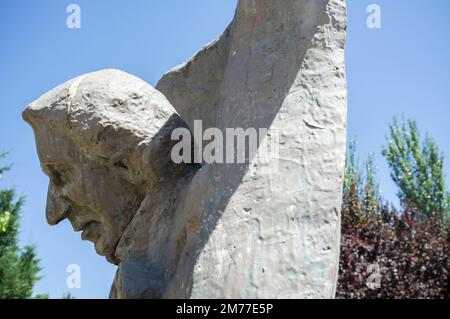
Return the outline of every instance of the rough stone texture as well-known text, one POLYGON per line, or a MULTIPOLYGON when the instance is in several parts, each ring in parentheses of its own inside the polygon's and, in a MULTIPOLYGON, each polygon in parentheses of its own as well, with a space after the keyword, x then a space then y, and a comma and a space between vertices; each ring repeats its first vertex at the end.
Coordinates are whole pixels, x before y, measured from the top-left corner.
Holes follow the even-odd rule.
MULTIPOLYGON (((346 88, 344 58, 346 21, 344 0, 240 0, 234 20, 220 38, 205 47, 188 62, 167 73, 156 86, 159 92, 141 80, 120 71, 107 70, 86 75, 67 82, 32 103, 24 112, 24 117, 33 127, 43 171, 50 176, 47 218, 52 225, 68 217, 76 230, 83 230, 83 238, 94 242, 97 252, 119 266, 109 297, 117 298, 330 298, 334 296, 338 267, 341 198, 346 136, 346 88), (171 132, 178 127, 193 126, 194 120, 203 120, 203 128, 268 128, 279 134, 279 156, 268 162, 259 162, 261 150, 245 164, 176 165, 170 160, 171 132)), ((266 139, 274 139, 273 132, 266 139)))
MULTIPOLYGON (((250 166, 216 164, 202 167, 214 188, 213 204, 207 206, 202 221, 201 252, 194 269, 192 297, 263 298, 330 298, 334 295, 338 266, 341 192, 346 142, 346 88, 344 54, 346 23, 345 2, 341 0, 283 0, 240 0, 234 21, 220 38, 203 49, 189 61, 166 74, 157 86, 191 127, 194 119, 202 119, 207 125, 220 127, 269 128, 280 131, 280 160, 277 167, 259 166, 253 158, 250 166)), ((197 197, 201 198, 204 190, 199 190, 197 197)))
MULTIPOLYGON (((194 165, 176 165, 171 160, 171 150, 175 142, 170 139, 174 128, 187 127, 164 96, 142 80, 117 70, 105 70, 78 77, 59 86, 29 105, 23 114, 24 118, 33 128, 42 169, 50 178, 46 213, 49 224, 54 225, 67 218, 71 223, 75 231, 83 231, 82 238, 94 242, 97 253, 106 257, 109 261, 117 264, 145 256, 145 249, 151 245, 151 235, 165 241, 164 236, 176 235, 173 209, 178 201, 183 199, 183 190, 189 186, 192 176, 198 168, 194 165), (143 231, 128 240, 129 231, 134 231, 135 219, 152 231, 150 235, 143 231), (162 218, 152 226, 152 218, 162 218)), ((160 253, 176 255, 176 251, 167 250, 160 253)))

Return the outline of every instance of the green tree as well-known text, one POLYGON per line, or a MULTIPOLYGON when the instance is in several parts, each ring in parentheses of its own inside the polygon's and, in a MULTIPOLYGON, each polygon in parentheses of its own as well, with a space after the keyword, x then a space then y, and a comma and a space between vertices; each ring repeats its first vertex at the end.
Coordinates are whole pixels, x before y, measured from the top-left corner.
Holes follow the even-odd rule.
POLYGON ((441 214, 442 220, 447 220, 450 213, 450 195, 446 189, 444 167, 444 158, 438 147, 430 137, 426 137, 422 141, 416 121, 410 120, 404 120, 400 125, 396 118, 389 126, 390 131, 387 140, 387 145, 383 150, 383 154, 386 158, 391 169, 391 176, 393 180, 399 188, 398 196, 404 205, 417 212, 417 215, 423 215, 429 217, 436 213, 441 214))
POLYGON ((379 184, 376 177, 376 168, 374 158, 374 154, 370 154, 367 160, 363 163, 363 167, 360 166, 359 161, 356 155, 357 144, 355 138, 352 138, 349 143, 348 152, 347 152, 344 182, 344 194, 347 194, 351 192, 356 192, 356 194, 361 200, 364 211, 371 213, 378 213, 380 209, 381 197, 379 184))
POLYGON ((348 147, 345 166, 344 185, 344 193, 348 193, 351 189, 352 186, 357 186, 359 194, 363 191, 362 186, 362 174, 356 154, 357 143, 355 138, 351 138, 348 147))
MULTIPOLYGON (((23 196, 16 200, 15 189, 5 189, 0 191, 0 299, 32 298, 34 284, 39 280, 38 273, 40 270, 39 265, 39 261, 36 257, 35 251, 33 247, 27 246, 21 249, 18 244, 18 236, 20 221, 20 214, 24 201, 23 196)), ((0 176, 9 169, 11 167, 0 167, 0 176)), ((5 157, 6 154, 1 153, 0 158, 5 157)))
POLYGON ((69 292, 65 293, 64 293, 62 297, 62 299, 77 299, 69 292))

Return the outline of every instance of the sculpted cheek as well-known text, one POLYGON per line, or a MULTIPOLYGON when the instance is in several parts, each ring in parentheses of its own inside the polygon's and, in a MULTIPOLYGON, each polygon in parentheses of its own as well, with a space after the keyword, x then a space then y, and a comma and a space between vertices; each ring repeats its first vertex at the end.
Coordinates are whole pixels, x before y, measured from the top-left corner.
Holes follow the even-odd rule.
POLYGON ((64 187, 63 192, 65 196, 66 196, 79 205, 84 206, 84 203, 87 202, 86 197, 86 189, 85 189, 83 184, 76 180, 73 180, 68 184, 64 187))

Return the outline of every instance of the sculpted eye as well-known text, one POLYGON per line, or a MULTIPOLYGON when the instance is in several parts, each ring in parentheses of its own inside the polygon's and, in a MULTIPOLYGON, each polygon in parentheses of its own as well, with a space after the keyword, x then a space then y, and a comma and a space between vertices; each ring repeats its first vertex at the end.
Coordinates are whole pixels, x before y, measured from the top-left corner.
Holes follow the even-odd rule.
POLYGON ((127 170, 129 169, 127 165, 122 161, 118 161, 114 163, 114 166, 117 167, 127 170))

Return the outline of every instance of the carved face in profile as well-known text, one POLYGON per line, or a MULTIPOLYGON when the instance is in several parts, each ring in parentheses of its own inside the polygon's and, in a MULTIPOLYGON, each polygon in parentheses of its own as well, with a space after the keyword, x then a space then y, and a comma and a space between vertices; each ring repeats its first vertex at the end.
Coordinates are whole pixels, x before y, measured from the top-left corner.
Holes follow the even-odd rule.
POLYGON ((22 116, 33 128, 42 169, 50 179, 48 193, 46 215, 49 224, 54 225, 65 219, 69 220, 75 231, 80 231, 83 240, 88 240, 94 242, 97 253, 106 257, 110 262, 119 263, 114 253, 123 233, 137 211, 146 193, 151 189, 167 174, 174 174, 174 168, 170 167, 171 133, 176 127, 184 126, 184 122, 178 116, 164 96, 140 79, 116 70, 107 70, 89 74, 67 82, 49 92, 28 106, 22 116))
MULTIPOLYGON (((37 140, 37 146, 41 154, 45 152, 41 165, 43 170, 49 178, 49 185, 46 212, 48 224, 55 225, 65 219, 69 220, 73 227, 74 231, 81 232, 82 239, 92 241, 95 245, 96 252, 102 256, 106 256, 109 261, 116 262, 114 254, 116 246, 124 230, 136 212, 142 199, 142 195, 138 191, 137 187, 129 182, 105 163, 100 160, 90 159, 77 149, 72 141, 68 138, 60 135, 57 139, 53 139, 54 145, 47 145, 45 141, 37 140)), ((116 167, 120 170, 125 167, 116 167)))

